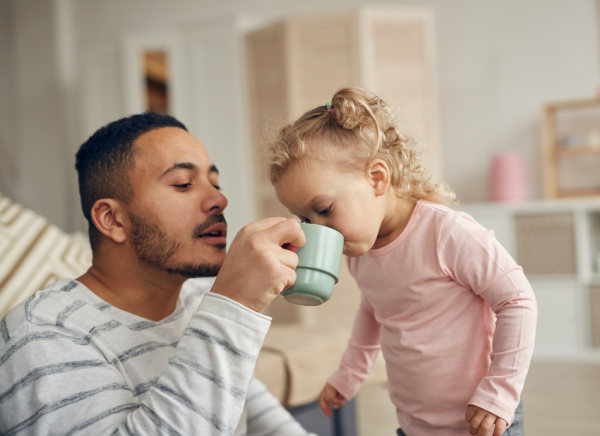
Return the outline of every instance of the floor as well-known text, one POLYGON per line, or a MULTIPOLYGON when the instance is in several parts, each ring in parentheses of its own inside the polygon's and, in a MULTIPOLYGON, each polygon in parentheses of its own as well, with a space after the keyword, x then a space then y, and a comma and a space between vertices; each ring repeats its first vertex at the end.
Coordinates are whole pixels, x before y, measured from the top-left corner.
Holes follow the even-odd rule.
MULTIPOLYGON (((530 436, 600 436, 600 362, 582 363, 536 361, 532 363, 523 393, 525 428, 525 435, 530 436)), ((359 394, 357 401, 360 436, 393 436, 397 427, 395 410, 388 397, 386 386, 373 384, 364 386, 359 394)))
POLYGON ((600 363, 563 363, 537 362, 532 365, 523 393, 525 428, 527 436, 562 436, 566 435, 589 436, 600 436, 600 363))

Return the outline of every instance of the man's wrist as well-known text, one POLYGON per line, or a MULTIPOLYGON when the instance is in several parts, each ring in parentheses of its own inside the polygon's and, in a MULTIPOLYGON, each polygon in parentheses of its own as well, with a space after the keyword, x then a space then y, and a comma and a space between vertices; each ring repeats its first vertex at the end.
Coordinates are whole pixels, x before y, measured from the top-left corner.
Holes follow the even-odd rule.
POLYGON ((261 301, 250 300, 247 296, 249 292, 247 289, 243 292, 239 290, 233 290, 226 286, 221 286, 218 280, 217 280, 211 289, 211 292, 215 294, 220 295, 241 305, 257 313, 261 312, 269 305, 260 305, 261 301))
POLYGON ((213 287, 210 292, 216 296, 222 297, 230 301, 240 305, 247 309, 249 309, 255 312, 259 313, 260 311, 255 309, 255 308, 244 300, 239 294, 237 295, 234 293, 224 291, 220 289, 216 289, 213 287))
POLYGON ((242 324, 245 328, 249 328, 261 332, 265 332, 269 329, 272 318, 255 311, 242 304, 223 295, 211 292, 206 293, 203 300, 197 310, 211 316, 215 316, 229 320, 238 324, 242 324))

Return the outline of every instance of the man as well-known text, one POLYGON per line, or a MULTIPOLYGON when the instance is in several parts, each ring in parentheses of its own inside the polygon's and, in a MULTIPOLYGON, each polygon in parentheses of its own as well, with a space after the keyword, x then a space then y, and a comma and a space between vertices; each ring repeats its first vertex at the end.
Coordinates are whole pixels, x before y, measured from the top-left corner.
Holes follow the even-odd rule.
POLYGON ((98 130, 79 150, 76 163, 83 211, 88 221, 93 254, 93 266, 77 280, 63 279, 37 293, 7 314, 0 324, 0 435, 48 434, 199 435, 303 435, 307 434, 256 379, 252 379, 254 364, 271 319, 259 313, 282 291, 295 282, 296 250, 304 244, 304 236, 297 222, 277 217, 249 224, 239 232, 226 255, 226 225, 223 212, 228 202, 219 189, 218 172, 200 141, 188 133, 184 125, 171 117, 147 113, 118 120, 98 130), (205 280, 188 278, 216 276, 213 286, 205 280))

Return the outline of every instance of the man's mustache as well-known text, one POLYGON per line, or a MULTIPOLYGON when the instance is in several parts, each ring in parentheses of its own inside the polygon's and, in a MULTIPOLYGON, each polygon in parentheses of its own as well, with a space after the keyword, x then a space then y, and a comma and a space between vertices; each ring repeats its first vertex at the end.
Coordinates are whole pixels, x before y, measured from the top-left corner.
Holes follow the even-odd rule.
MULTIPOLYGON (((198 237, 212 226, 218 223, 224 223, 227 225, 224 215, 220 213, 215 213, 217 214, 210 215, 205 222, 202 223, 197 226, 196 227, 193 232, 194 238, 198 237)), ((226 231, 225 234, 226 237, 226 231)))

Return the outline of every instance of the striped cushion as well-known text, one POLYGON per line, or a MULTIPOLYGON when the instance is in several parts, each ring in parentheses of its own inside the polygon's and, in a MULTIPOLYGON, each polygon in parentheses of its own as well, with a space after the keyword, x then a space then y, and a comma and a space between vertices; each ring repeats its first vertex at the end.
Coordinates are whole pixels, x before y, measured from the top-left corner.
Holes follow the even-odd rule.
POLYGON ((11 309, 36 291, 45 287, 59 278, 75 278, 83 274, 91 264, 91 250, 80 243, 41 216, 19 205, 0 195, 0 319, 11 309))

